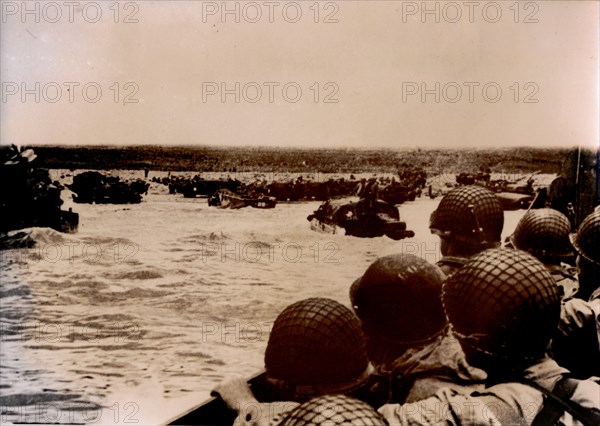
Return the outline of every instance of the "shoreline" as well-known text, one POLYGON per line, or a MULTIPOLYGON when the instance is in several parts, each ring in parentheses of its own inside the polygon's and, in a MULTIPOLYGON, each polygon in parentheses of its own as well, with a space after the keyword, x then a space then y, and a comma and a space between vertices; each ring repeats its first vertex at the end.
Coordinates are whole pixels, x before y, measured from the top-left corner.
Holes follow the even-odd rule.
MULTIPOLYGON (((87 168, 77 169, 53 168, 49 169, 51 179, 69 183, 75 175, 88 171, 96 171, 111 176, 117 176, 125 180, 144 179, 150 181, 154 178, 177 177, 188 179, 198 176, 205 180, 219 180, 236 179, 243 183, 247 183, 266 180, 268 182, 287 182, 301 177, 305 181, 324 182, 330 179, 359 180, 363 178, 367 179, 373 177, 382 178, 398 178, 398 173, 384 172, 343 173, 323 172, 262 172, 258 171, 238 172, 208 172, 186 171, 151 170, 146 178, 144 170, 134 169, 115 169, 111 168, 99 169, 91 169, 87 168)), ((533 172, 512 172, 501 171, 491 173, 491 180, 499 180, 516 181, 529 175, 533 172)), ((430 175, 428 172, 427 185, 437 182, 443 184, 448 183, 455 184, 457 173, 441 173, 430 175)), ((547 186, 558 173, 539 173, 532 177, 535 179, 534 187, 547 186)))

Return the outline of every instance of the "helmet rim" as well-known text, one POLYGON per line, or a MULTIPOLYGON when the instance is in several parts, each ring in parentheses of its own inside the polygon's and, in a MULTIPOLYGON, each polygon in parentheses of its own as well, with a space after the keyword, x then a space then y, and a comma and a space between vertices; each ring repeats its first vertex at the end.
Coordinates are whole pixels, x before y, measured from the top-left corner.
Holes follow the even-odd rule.
POLYGON ((345 381, 333 384, 309 384, 295 383, 291 382, 287 379, 277 378, 267 372, 267 381, 276 386, 280 389, 285 389, 286 393, 295 399, 302 400, 323 395, 334 394, 348 394, 361 387, 375 371, 373 364, 369 362, 365 370, 360 373, 356 376, 345 381))
POLYGON ((579 243, 579 237, 578 233, 570 233, 569 238, 573 247, 577 253, 579 255, 589 262, 597 266, 600 266, 600 262, 597 261, 593 259, 586 254, 581 247, 579 243))

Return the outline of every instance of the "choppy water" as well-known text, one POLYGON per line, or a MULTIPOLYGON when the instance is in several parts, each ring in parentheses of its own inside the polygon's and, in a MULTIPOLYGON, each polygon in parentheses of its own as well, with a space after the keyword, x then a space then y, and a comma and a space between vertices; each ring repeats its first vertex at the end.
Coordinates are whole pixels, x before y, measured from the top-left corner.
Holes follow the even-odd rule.
MULTIPOLYGON (((434 263, 440 255, 437 240, 427 229, 429 215, 440 200, 421 199, 400 206, 401 217, 416 234, 415 238, 397 242, 386 238, 365 239, 312 232, 306 218, 320 203, 279 204, 274 210, 223 210, 209 207, 205 200, 166 194, 166 188, 154 184, 140 205, 72 205, 80 214, 79 233, 68 236, 45 228, 31 231, 38 244, 35 249, 2 251, 0 315, 2 329, 0 390, 3 422, 156 424, 165 421, 187 407, 207 398, 211 389, 226 376, 237 375, 247 376, 261 369, 270 326, 279 312, 292 302, 311 296, 330 297, 348 305, 348 287, 378 256, 400 252, 417 254, 434 263)), ((505 236, 512 230, 523 211, 506 212, 505 236)))

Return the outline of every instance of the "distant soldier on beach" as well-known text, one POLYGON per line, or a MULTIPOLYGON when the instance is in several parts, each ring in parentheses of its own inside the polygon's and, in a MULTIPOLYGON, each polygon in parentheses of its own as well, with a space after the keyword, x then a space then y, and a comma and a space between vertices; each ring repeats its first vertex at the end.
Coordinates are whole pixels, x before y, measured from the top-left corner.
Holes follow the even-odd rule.
POLYGON ((365 217, 373 215, 375 211, 375 207, 379 196, 379 186, 376 178, 374 177, 367 180, 363 177, 355 189, 355 193, 360 199, 357 205, 357 215, 360 216, 365 217))
POLYGON ((356 186, 353 192, 354 192, 355 196, 362 198, 364 194, 366 187, 366 179, 362 177, 356 186))

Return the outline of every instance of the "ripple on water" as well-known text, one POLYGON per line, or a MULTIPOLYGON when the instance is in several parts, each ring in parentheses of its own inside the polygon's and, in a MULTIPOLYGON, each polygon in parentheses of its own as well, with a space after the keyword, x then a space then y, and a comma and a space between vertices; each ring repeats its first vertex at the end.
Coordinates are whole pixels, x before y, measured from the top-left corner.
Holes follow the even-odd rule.
POLYGON ((131 271, 127 271, 111 274, 108 276, 112 279, 127 280, 147 280, 161 278, 164 276, 161 272, 154 270, 145 269, 143 270, 131 271))
POLYGON ((205 243, 205 242, 224 241, 231 239, 230 235, 229 235, 222 231, 218 231, 216 232, 213 231, 205 233, 195 234, 184 237, 182 241, 173 242, 173 244, 178 246, 182 243, 191 245, 205 243))
POLYGON ((170 294, 169 292, 136 287, 121 291, 100 291, 95 288, 83 288, 70 292, 73 294, 85 298, 86 302, 93 305, 109 305, 113 303, 130 303, 134 300, 157 298, 170 294))
POLYGON ((19 286, 5 291, 0 291, 0 298, 4 298, 14 296, 29 297, 31 296, 31 292, 28 286, 19 286))
POLYGON ((5 406, 26 406, 35 405, 41 403, 58 401, 73 400, 82 396, 79 394, 75 394, 53 393, 50 391, 46 393, 34 393, 22 394, 4 395, 0 395, 0 405, 5 406))

